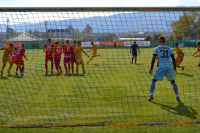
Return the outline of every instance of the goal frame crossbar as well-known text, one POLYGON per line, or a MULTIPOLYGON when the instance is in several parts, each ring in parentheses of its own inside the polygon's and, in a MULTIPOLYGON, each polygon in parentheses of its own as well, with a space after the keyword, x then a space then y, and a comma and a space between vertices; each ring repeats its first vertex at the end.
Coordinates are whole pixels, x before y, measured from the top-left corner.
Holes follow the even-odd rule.
POLYGON ((200 11, 200 7, 0 7, 0 12, 47 12, 49 11, 54 12, 85 12, 108 11, 200 11))

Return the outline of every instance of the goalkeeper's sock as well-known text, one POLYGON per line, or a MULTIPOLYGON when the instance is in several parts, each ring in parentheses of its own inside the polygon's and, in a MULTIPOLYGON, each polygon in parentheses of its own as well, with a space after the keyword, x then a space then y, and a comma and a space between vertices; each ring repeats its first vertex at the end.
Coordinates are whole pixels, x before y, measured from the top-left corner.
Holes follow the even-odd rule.
POLYGON ((155 89, 155 85, 156 81, 152 80, 151 86, 150 89, 150 95, 153 95, 155 89))
POLYGON ((46 72, 48 71, 48 68, 47 64, 45 64, 46 72))
POLYGON ((133 56, 132 58, 132 64, 133 62, 133 56))
POLYGON ((173 84, 172 82, 173 89, 175 93, 176 96, 178 96, 178 88, 175 82, 173 84))

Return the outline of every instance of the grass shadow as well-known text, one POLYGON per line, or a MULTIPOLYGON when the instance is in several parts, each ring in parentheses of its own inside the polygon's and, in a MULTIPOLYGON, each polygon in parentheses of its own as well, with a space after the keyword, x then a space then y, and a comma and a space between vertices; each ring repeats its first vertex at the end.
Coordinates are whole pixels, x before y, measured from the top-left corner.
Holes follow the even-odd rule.
POLYGON ((70 77, 75 75, 76 74, 67 73, 69 74, 65 73, 64 76, 69 76, 70 77))
POLYGON ((42 76, 48 77, 55 76, 52 74, 45 74, 42 76))
POLYGON ((16 75, 12 77, 16 78, 20 79, 24 77, 23 76, 16 75))
POLYGON ((194 76, 186 73, 177 73, 184 76, 192 77, 194 76))
POLYGON ((3 79, 6 80, 4 79, 8 80, 8 77, 2 76, 0 76, 0 79, 3 79))
POLYGON ((142 64, 135 64, 138 65, 144 65, 142 64))
POLYGON ((94 64, 94 66, 101 66, 98 64, 94 64))
POLYGON ((85 77, 85 74, 73 74, 72 76, 80 77, 79 76, 81 77, 85 77))
POLYGON ((163 109, 171 113, 179 115, 188 117, 192 119, 197 119, 197 115, 198 115, 197 111, 196 111, 192 108, 184 105, 184 103, 180 102, 179 101, 179 105, 175 107, 172 107, 170 106, 157 103, 156 103, 152 101, 153 104, 156 104, 162 107, 162 109, 163 109))
POLYGON ((62 73, 57 73, 52 76, 62 76, 62 73))

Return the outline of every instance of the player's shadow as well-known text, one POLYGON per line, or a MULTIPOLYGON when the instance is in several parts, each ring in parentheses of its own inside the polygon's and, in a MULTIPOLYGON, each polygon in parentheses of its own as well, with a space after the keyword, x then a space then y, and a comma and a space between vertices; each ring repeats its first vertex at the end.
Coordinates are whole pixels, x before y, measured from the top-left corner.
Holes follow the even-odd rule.
POLYGON ((194 76, 186 73, 178 73, 178 74, 190 77, 192 77, 194 76))
POLYGON ((73 76, 81 77, 85 77, 85 74, 74 74, 73 76))
POLYGON ((64 74, 64 76, 69 76, 69 77, 73 76, 78 77, 78 76, 83 77, 85 77, 85 74, 64 74))
POLYGON ((57 73, 52 76, 62 76, 62 74, 61 73, 57 73))
POLYGON ((0 76, 0 79, 3 80, 8 80, 8 77, 2 76, 0 76))
POLYGON ((62 76, 62 73, 57 73, 55 74, 44 74, 43 76, 49 77, 56 76, 62 76))
POLYGON ((94 66, 92 65, 97 66, 101 66, 98 64, 86 64, 89 65, 91 65, 94 66))
POLYGON ((138 65, 144 65, 142 64, 135 64, 138 65))
POLYGON ((170 106, 157 103, 156 103, 152 101, 153 104, 156 104, 162 107, 162 109, 163 109, 169 112, 174 114, 188 117, 192 119, 197 119, 197 115, 198 115, 197 111, 192 108, 188 106, 185 106, 184 103, 180 102, 179 101, 179 105, 175 107, 172 107, 170 106))
POLYGON ((52 74, 45 74, 42 76, 48 77, 55 76, 52 74))
POLYGON ((94 66, 101 66, 98 64, 94 64, 94 66))
POLYGON ((66 74, 65 72, 64 76, 66 76, 70 77, 74 75, 75 74, 69 74, 71 73, 66 74))
POLYGON ((18 78, 19 79, 23 78, 23 76, 19 75, 11 75, 10 77, 18 78))

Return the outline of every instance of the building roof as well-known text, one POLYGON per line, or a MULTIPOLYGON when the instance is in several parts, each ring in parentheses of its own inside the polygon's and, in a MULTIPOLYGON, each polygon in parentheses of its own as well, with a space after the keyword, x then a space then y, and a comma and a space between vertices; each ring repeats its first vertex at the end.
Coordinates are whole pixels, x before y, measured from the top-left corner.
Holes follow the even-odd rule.
POLYGON ((119 38, 120 41, 128 41, 133 40, 140 41, 144 41, 146 39, 144 38, 119 38))
POLYGON ((9 38, 7 41, 10 42, 14 41, 15 42, 20 42, 35 41, 41 41, 43 40, 39 38, 30 34, 23 32, 21 33, 16 35, 9 38))

